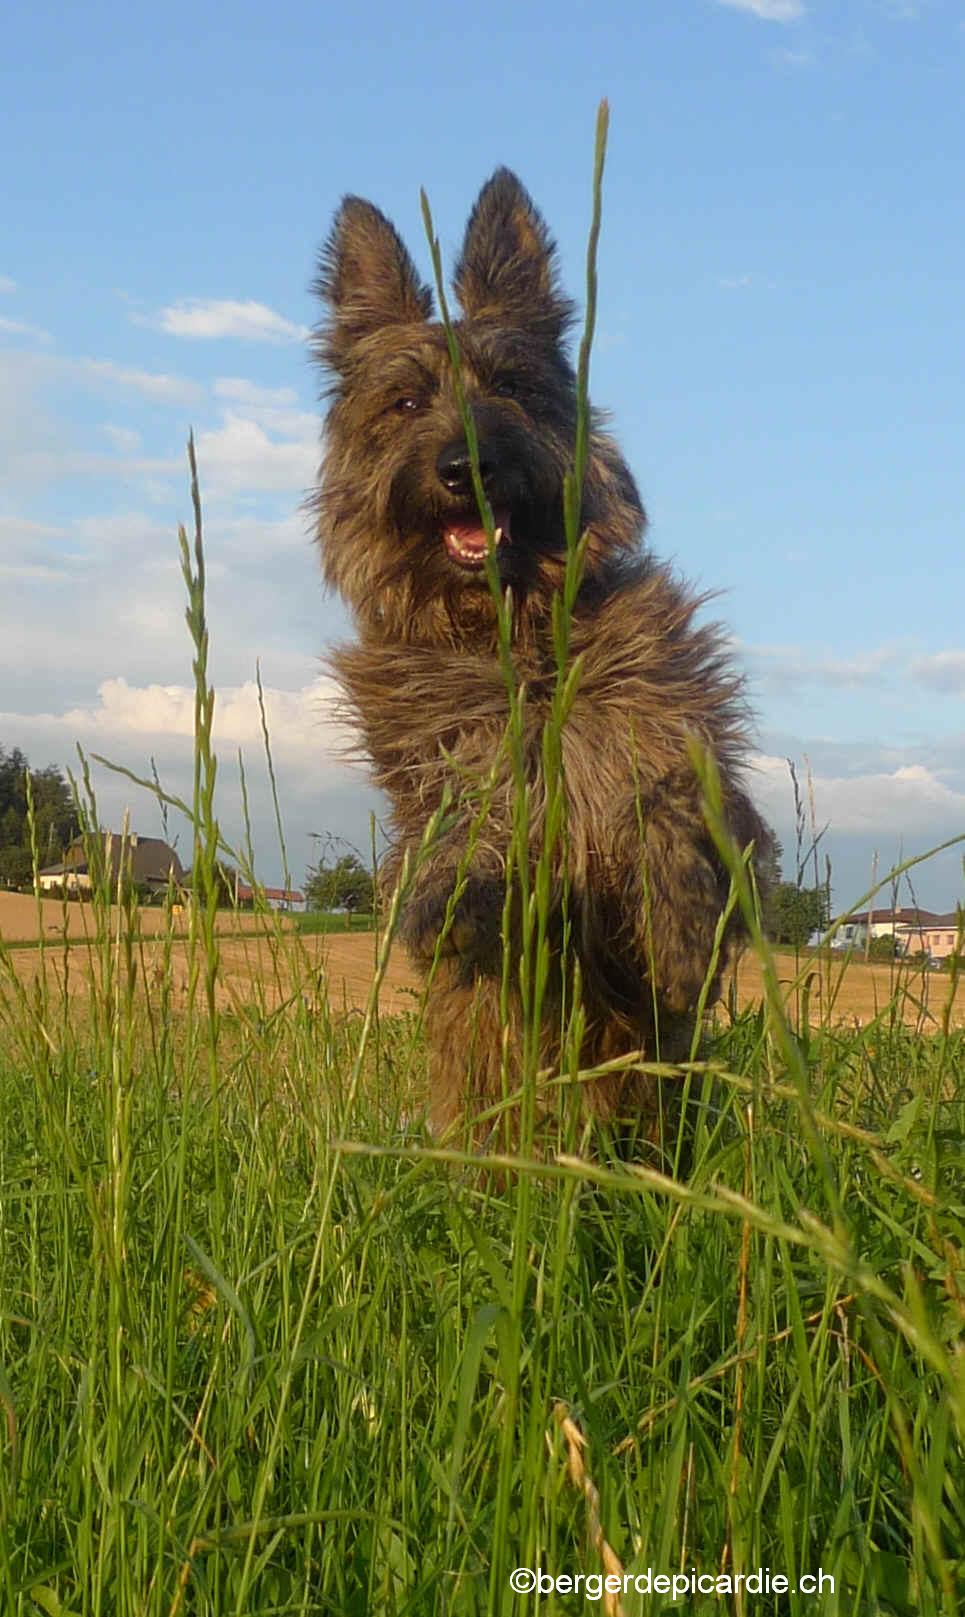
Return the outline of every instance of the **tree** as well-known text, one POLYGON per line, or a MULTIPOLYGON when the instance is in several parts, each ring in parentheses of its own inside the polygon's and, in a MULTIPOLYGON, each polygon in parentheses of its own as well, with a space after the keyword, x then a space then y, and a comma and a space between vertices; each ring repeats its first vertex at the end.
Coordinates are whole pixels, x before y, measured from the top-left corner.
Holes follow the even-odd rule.
POLYGON ((28 813, 27 776, 33 805, 33 830, 40 867, 57 863, 78 833, 79 823, 72 792, 61 771, 54 766, 32 771, 26 757, 17 747, 8 752, 0 746, 0 850, 5 856, 0 863, 0 885, 19 886, 29 883, 32 868, 31 833, 28 813))
POLYGON ((79 823, 71 790, 59 769, 49 766, 43 770, 30 772, 38 853, 42 864, 55 862, 79 833, 79 823))
MULTIPOLYGON (((233 866, 223 860, 215 860, 213 873, 216 896, 216 904, 218 908, 235 908, 239 872, 233 866)), ((195 870, 191 869, 184 873, 184 886, 187 891, 195 891, 201 897, 201 880, 199 871, 196 879, 195 870)))
POLYGON ((775 895, 782 884, 783 847, 772 827, 766 825, 767 839, 758 853, 757 866, 757 879, 760 896, 762 925, 766 936, 774 938, 775 934, 775 920, 774 909, 775 895))
POLYGON ((29 850, 16 846, 0 847, 0 887, 15 889, 31 885, 32 877, 32 860, 29 850))
POLYGON ((770 890, 768 906, 768 930, 773 942, 797 948, 803 947, 814 932, 824 932, 829 923, 828 893, 824 887, 812 888, 799 887, 793 882, 780 882, 770 890))
POLYGON ((309 908, 325 910, 343 908, 350 912, 371 911, 374 903, 374 886, 372 876, 355 853, 347 853, 334 859, 323 857, 317 866, 309 869, 306 876, 306 896, 309 908))
POLYGON ((24 785, 24 778, 29 769, 28 761, 23 753, 17 748, 8 753, 0 746, 0 817, 5 817, 9 810, 13 809, 20 820, 26 812, 26 801, 24 785))

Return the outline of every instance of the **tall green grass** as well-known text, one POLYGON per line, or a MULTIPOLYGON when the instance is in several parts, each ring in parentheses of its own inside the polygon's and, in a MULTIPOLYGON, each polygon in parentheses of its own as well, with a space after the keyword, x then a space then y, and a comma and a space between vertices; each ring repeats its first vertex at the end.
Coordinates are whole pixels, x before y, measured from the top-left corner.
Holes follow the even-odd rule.
MULTIPOLYGON (((39 972, 26 984, 0 951, 0 1612, 55 1617, 224 1617, 228 1614, 448 1614, 673 1610, 668 1595, 514 1595, 508 1574, 519 1565, 554 1575, 671 1573, 831 1575, 822 1596, 737 1594, 723 1603, 734 1612, 956 1613, 965 1593, 965 1231, 965 1038, 946 1013, 930 1037, 904 1025, 903 984, 865 1029, 809 1025, 806 993, 786 1001, 760 930, 746 866, 721 825, 713 768, 702 758, 708 816, 763 963, 766 997, 756 1010, 722 1012, 685 1073, 696 1116, 685 1180, 619 1160, 562 1116, 558 1152, 534 1151, 536 1091, 579 1081, 579 980, 573 980, 560 1073, 540 1071, 537 1027, 550 964, 549 893, 566 822, 559 738, 576 678, 568 656, 568 616, 580 575, 579 450, 568 499, 569 569, 555 624, 559 676, 544 745, 549 827, 534 859, 523 789, 508 863, 524 894, 521 960, 505 951, 504 988, 527 1006, 519 1142, 493 1140, 499 1189, 468 1153, 431 1144, 420 1123, 425 1064, 419 1006, 402 1018, 378 1014, 378 992, 415 856, 374 940, 373 989, 364 1015, 343 1015, 306 938, 266 916, 269 966, 247 1000, 229 998, 215 911, 215 860, 227 850, 217 819, 200 498, 191 450, 195 540, 181 540, 196 689, 196 772, 191 803, 159 795, 192 824, 199 894, 190 916, 186 991, 176 981, 174 936, 147 942, 127 887, 96 871, 91 942, 82 950, 43 943, 39 972), (71 991, 80 964, 91 986, 71 991)), ((513 677, 511 603, 500 601, 509 720, 505 754, 521 785, 524 696, 513 677)), ((582 432, 594 301, 591 239, 587 330, 579 366, 582 432)), ((78 786, 95 860, 97 808, 86 772, 78 786)), ((605 127, 599 128, 594 193, 597 227, 605 127)), ((695 1613, 722 1609, 716 1596, 680 1602, 695 1613)), ((445 821, 446 804, 426 830, 425 852, 445 821)), ((506 1064, 506 1101, 521 1084, 506 1064)))

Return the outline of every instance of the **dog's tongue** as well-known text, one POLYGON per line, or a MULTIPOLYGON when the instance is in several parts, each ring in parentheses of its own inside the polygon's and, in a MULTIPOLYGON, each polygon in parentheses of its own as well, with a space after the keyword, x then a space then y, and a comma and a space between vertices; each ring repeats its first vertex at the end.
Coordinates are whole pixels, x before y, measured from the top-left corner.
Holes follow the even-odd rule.
MULTIPOLYGON (((458 561, 474 565, 484 561, 487 549, 486 530, 477 522, 463 522, 450 524, 444 531, 444 541, 449 554, 458 561)), ((495 523, 494 537, 497 548, 504 540, 509 541, 508 513, 499 511, 494 513, 495 523)))

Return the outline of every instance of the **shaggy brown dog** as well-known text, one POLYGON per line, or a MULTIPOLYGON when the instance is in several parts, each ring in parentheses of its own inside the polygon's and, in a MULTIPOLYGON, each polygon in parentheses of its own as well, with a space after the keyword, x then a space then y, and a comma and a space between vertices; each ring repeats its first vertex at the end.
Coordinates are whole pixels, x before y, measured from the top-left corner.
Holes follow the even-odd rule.
MULTIPOLYGON (((432 320, 432 297, 390 222, 368 201, 345 198, 323 255, 318 289, 331 310, 317 347, 332 384, 319 497, 319 535, 326 577, 354 611, 359 639, 335 652, 333 665, 380 787, 390 797, 397 840, 391 868, 419 844, 428 818, 450 788, 457 811, 410 889, 400 925, 404 941, 423 968, 441 954, 429 991, 430 1115, 435 1131, 463 1124, 479 1143, 490 1130, 471 1121, 515 1085, 522 1031, 516 987, 506 1028, 500 1008, 502 915, 513 814, 513 774, 503 746, 509 707, 485 565, 486 545, 443 327, 432 320), (451 930, 439 945, 446 909, 493 764, 488 814, 477 834, 451 930)), ((583 664, 561 742, 566 814, 556 873, 552 936, 557 958, 543 1012, 540 1065, 558 1063, 568 969, 559 962, 563 937, 578 962, 586 1024, 581 1059, 584 1069, 639 1048, 664 1061, 686 1057, 729 881, 708 833, 686 741, 695 736, 711 750, 721 775, 726 813, 737 842, 762 848, 767 834, 739 784, 746 745, 739 685, 716 629, 693 622, 698 599, 642 548, 645 516, 631 472, 594 415, 583 494, 586 564, 572 619, 571 655, 583 664)), ((550 609, 566 567, 562 484, 572 461, 577 408, 574 372, 562 343, 573 311, 558 287, 554 247, 541 217, 516 177, 503 168, 484 186, 470 218, 454 281, 463 317, 456 327, 464 387, 475 423, 482 479, 496 525, 495 559, 501 583, 512 591, 514 675, 526 689, 523 751, 534 862, 544 833, 543 733, 557 679, 550 609)), ((587 1107, 601 1118, 642 1117, 653 1135, 661 1123, 658 1081, 645 1074, 616 1071, 580 1086, 587 1107)), ((740 937, 736 918, 728 925, 728 947, 740 937)))

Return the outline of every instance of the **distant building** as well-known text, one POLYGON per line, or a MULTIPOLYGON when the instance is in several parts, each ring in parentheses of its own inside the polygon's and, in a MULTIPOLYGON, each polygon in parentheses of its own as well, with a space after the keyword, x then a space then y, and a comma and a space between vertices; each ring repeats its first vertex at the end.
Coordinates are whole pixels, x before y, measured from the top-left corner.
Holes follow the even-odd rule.
MULTIPOLYGON (((132 832, 125 837, 114 833, 96 833, 94 839, 103 851, 112 885, 116 885, 123 867, 124 875, 137 886, 149 888, 153 892, 166 891, 171 880, 176 888, 184 884, 185 874, 176 851, 161 839, 140 836, 132 832)), ((40 887, 43 892, 89 892, 93 886, 84 839, 78 838, 70 846, 61 862, 44 868, 37 873, 40 887)))
POLYGON ((871 938, 894 937, 897 954, 904 955, 925 954, 936 960, 949 958, 954 952, 958 929, 957 913, 938 914, 916 907, 905 907, 897 909, 877 909, 849 914, 838 926, 830 942, 840 948, 864 949, 871 938))
MULTIPOLYGON (((929 924, 922 929, 922 949, 934 961, 942 961, 950 959, 956 952, 956 944, 961 952, 965 952, 965 941, 959 943, 962 933, 959 915, 956 911, 934 916, 929 924)), ((913 944, 909 952, 916 952, 917 944, 913 944)))
MULTIPOLYGON (((305 895, 297 890, 293 890, 258 886, 257 897, 263 901, 270 910, 299 913, 306 911, 307 904, 305 895)), ((239 906, 253 906, 256 898, 256 890, 240 881, 236 883, 236 901, 239 906)))

